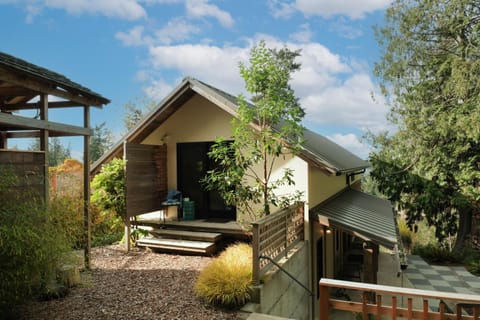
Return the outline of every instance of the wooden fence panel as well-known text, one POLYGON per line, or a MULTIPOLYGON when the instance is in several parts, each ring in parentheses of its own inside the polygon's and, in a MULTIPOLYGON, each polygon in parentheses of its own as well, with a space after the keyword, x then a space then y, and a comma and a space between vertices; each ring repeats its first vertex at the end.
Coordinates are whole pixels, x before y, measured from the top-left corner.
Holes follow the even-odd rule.
POLYGON ((3 183, 7 183, 7 175, 13 175, 14 179, 8 187, 8 192, 12 192, 18 194, 25 194, 24 199, 45 199, 45 183, 47 183, 45 176, 45 152, 30 151, 0 150, 0 173, 2 176, 3 183))
POLYGON ((162 209, 161 202, 164 201, 167 193, 167 150, 166 146, 150 145, 127 143, 125 147, 126 169, 126 198, 127 214, 129 217, 162 209))
POLYGON ((268 259, 264 259, 261 257, 267 257, 277 261, 281 258, 287 255, 288 251, 296 244, 304 239, 304 203, 299 204, 272 214, 252 223, 253 229, 253 282, 258 283, 260 279, 273 265, 268 259))

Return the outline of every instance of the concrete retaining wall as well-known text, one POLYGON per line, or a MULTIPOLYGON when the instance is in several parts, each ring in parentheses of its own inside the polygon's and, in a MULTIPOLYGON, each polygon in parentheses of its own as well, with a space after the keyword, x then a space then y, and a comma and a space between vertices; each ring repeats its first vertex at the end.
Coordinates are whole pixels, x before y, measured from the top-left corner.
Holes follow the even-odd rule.
MULTIPOLYGON (((275 270, 267 274, 262 285, 260 285, 260 303, 257 312, 277 316, 295 319, 310 319, 309 312, 311 300, 310 295, 306 290, 280 270, 275 270)), ((308 265, 308 250, 306 242, 302 242, 295 247, 289 254, 289 258, 281 261, 280 265, 301 283, 308 288, 308 265)))

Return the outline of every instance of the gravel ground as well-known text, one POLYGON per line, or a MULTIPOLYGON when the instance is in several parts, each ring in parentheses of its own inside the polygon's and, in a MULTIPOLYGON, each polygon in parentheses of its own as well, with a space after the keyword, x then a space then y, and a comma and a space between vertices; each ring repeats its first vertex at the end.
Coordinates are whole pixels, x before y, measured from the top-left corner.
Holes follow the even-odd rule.
POLYGON ((239 313, 219 310, 205 305, 195 297, 193 286, 199 272, 211 261, 211 257, 193 256, 186 256, 170 254, 156 253, 146 250, 135 249, 127 255, 119 245, 113 245, 104 247, 94 248, 92 252, 92 271, 87 273, 82 273, 82 284, 72 289, 65 298, 41 302, 32 303, 21 311, 21 319, 67 319, 75 320, 86 319, 90 320, 99 319, 219 319, 240 319, 239 313))

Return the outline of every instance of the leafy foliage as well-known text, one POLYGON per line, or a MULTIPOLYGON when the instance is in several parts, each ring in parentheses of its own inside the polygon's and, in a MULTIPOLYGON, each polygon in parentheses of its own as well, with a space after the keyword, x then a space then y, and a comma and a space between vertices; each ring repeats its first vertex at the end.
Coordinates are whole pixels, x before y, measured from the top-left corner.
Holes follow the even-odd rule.
POLYGON ((124 234, 124 228, 122 219, 116 215, 114 211, 107 211, 101 210, 94 205, 92 205, 91 211, 92 223, 92 247, 107 245, 117 242, 121 240, 124 234))
POLYGON ((439 240, 447 239, 451 235, 458 235, 457 245, 462 246, 464 237, 468 235, 472 212, 478 211, 480 196, 479 182, 480 176, 480 129, 478 125, 480 118, 480 87, 478 83, 480 72, 480 26, 478 19, 480 8, 478 2, 470 0, 441 1, 409 1, 395 0, 387 11, 385 25, 377 30, 377 38, 383 49, 383 56, 375 67, 375 72, 382 80, 383 93, 390 99, 391 107, 390 120, 398 129, 393 135, 381 134, 372 139, 376 151, 371 154, 372 175, 379 185, 379 190, 395 202, 406 212, 409 226, 425 218, 430 225, 436 226, 436 235, 439 240))
POLYGON ((238 97, 238 117, 232 120, 232 135, 229 140, 220 138, 212 148, 209 155, 218 165, 216 169, 209 171, 204 181, 210 190, 218 190, 228 204, 237 206, 240 212, 248 214, 251 220, 270 213, 270 206, 286 206, 299 198, 300 194, 288 194, 281 197, 275 191, 283 186, 295 184, 292 170, 286 168, 279 178, 273 179, 274 168, 279 159, 298 153, 302 145, 303 127, 300 123, 305 114, 289 84, 291 73, 299 69, 300 65, 294 61, 301 53, 284 48, 279 50, 267 48, 263 40, 251 50, 249 65, 240 64, 240 72, 245 82, 246 89, 252 96, 253 105, 249 103, 243 95, 238 97))
POLYGON ((100 173, 96 175, 92 182, 92 187, 94 191, 91 197, 92 203, 102 210, 108 212, 112 211, 113 212, 124 221, 126 221, 126 206, 125 173, 125 161, 121 159, 114 159, 108 163, 103 165, 100 173))
POLYGON ((208 304, 230 308, 239 308, 249 301, 252 288, 252 247, 246 244, 240 243, 229 247, 210 263, 211 264, 204 268, 200 274, 195 285, 195 293, 208 304))
POLYGON ((26 191, 24 192, 12 191, 18 179, 11 173, 2 171, 2 183, 0 187, 0 238, 0 314, 8 314, 17 305, 23 303, 28 299, 41 294, 47 291, 51 283, 56 281, 58 267, 71 255, 72 247, 82 241, 82 219, 71 203, 56 200, 47 206, 26 191))

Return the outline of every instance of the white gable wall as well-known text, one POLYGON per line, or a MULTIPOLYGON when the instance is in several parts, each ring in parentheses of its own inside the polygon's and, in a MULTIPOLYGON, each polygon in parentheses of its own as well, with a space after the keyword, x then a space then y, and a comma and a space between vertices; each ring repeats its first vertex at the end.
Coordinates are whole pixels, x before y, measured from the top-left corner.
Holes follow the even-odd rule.
MULTIPOLYGON (((167 143, 167 155, 168 189, 177 189, 177 164, 176 143, 214 141, 219 137, 223 137, 228 139, 231 135, 231 123, 232 116, 213 103, 199 95, 194 95, 157 129, 142 142, 144 144, 160 144, 167 143)), ((294 171, 295 188, 304 193, 304 202, 308 197, 308 164, 303 160, 297 157, 286 156, 285 159, 279 158, 276 162, 275 170, 273 178, 280 177, 285 167, 291 167, 294 171)), ((292 193, 292 186, 285 186, 278 191, 279 194, 292 193)))

